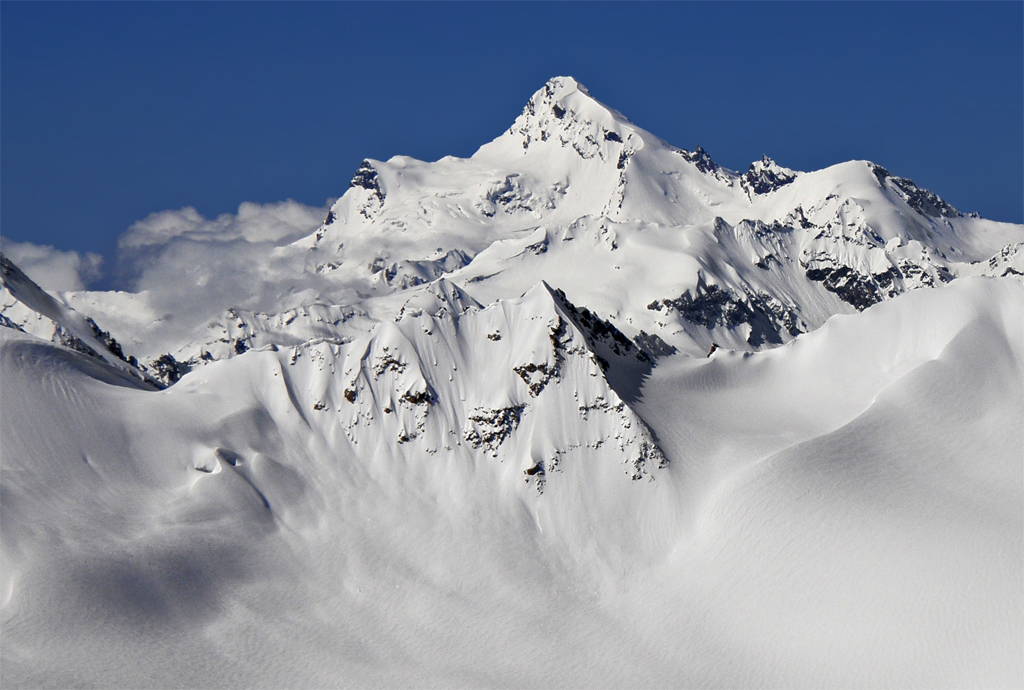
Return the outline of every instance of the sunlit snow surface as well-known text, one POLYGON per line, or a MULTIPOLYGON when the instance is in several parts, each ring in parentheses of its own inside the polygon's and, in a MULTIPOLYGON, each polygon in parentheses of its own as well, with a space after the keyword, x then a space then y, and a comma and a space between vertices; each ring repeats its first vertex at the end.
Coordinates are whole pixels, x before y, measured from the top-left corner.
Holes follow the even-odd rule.
MULTIPOLYGON (((374 162, 307 237, 289 206, 284 230, 263 217, 256 235, 225 220, 227 247, 200 248, 200 230, 148 257, 139 293, 47 293, 6 262, 0 294, 0 613, 3 687, 1018 687, 1024 683, 1024 256, 1024 228, 966 216, 863 161, 801 174, 762 160, 743 177, 666 144, 595 101, 572 80, 552 80, 508 132, 466 160, 374 162), (712 285, 791 309, 796 332, 758 343, 758 327, 786 327, 786 309, 729 326, 672 301, 712 285), (861 272, 880 304, 856 306, 808 275, 823 267, 861 272), (193 370, 171 386, 155 391, 149 359, 163 353, 193 359, 193 370), (141 361, 131 364, 109 349, 111 335, 141 361)), ((152 218, 125 241, 140 248, 168 228, 152 218)))
POLYGON ((412 454, 385 440, 363 451, 346 440, 339 415, 314 410, 317 377, 279 352, 253 353, 205 368, 163 392, 142 391, 77 355, 4 328, 2 332, 3 413, 4 685, 9 686, 331 686, 335 685, 608 686, 1013 686, 1021 677, 1022 605, 1022 285, 1010 279, 974 279, 905 296, 856 316, 842 317, 784 347, 760 354, 668 359, 652 371, 637 406, 672 462, 652 480, 631 481, 610 457, 581 457, 550 474, 543 494, 524 481, 515 460, 460 453, 412 454))

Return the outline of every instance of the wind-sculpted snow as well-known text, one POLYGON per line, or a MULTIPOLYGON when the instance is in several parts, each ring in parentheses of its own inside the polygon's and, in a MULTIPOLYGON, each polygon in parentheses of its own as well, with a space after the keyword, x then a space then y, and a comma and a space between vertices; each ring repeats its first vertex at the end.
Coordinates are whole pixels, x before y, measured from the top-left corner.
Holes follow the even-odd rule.
POLYGON ((365 160, 331 209, 253 204, 209 222, 192 209, 156 214, 133 226, 123 242, 137 292, 46 292, 5 257, 0 294, 1 683, 6 687, 348 687, 444 686, 589 687, 1014 687, 1022 684, 1024 521, 1024 228, 962 213, 934 194, 863 160, 803 173, 764 157, 742 174, 720 167, 703 148, 677 149, 597 101, 572 78, 555 78, 536 93, 510 128, 469 158, 365 160))
POLYGON ((914 293, 831 322, 783 347, 751 356, 719 351, 709 359, 675 357, 650 371, 638 407, 653 431, 609 387, 586 339, 555 294, 542 285, 520 300, 405 315, 358 342, 251 351, 192 372, 163 392, 143 390, 97 360, 7 328, 0 331, 0 373, 3 377, 3 680, 5 687, 66 685, 275 687, 428 685, 734 687, 802 686, 1007 687, 1021 681, 1023 523, 1020 416, 1024 413, 1024 286, 1011 278, 977 278, 914 293), (513 370, 525 362, 552 364, 562 357, 557 376, 534 397, 513 370), (631 463, 654 438, 670 463, 651 457, 633 482, 631 463))
POLYGON ((498 302, 490 307, 406 309, 396 322, 382 324, 364 339, 341 345, 322 341, 279 353, 279 358, 287 362, 290 385, 311 395, 315 421, 334 425, 359 452, 439 455, 470 455, 476 450, 525 472, 541 463, 550 472, 581 461, 592 467, 617 466, 634 480, 653 477, 666 461, 651 434, 605 379, 604 369, 612 365, 594 351, 601 348, 608 357, 627 360, 620 366, 639 367, 650 360, 619 332, 615 350, 608 347, 606 331, 542 283, 519 300, 498 302))

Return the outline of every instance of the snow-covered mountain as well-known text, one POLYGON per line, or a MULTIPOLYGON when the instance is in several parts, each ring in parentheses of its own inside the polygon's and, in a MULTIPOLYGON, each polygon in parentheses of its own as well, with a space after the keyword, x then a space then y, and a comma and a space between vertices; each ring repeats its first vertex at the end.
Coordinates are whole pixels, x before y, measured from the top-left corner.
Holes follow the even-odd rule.
POLYGON ((160 382, 141 370, 139 363, 133 356, 126 356, 120 344, 90 318, 83 316, 39 287, 15 265, 0 253, 0 326, 22 331, 94 357, 120 372, 159 387, 160 382))
POLYGON ((556 685, 749 686, 999 686, 1024 680, 1020 659, 1024 542, 1024 227, 961 213, 936 195, 863 160, 800 173, 763 157, 742 174, 720 167, 706 151, 677 149, 600 103, 572 78, 555 78, 534 95, 510 129, 466 159, 364 161, 319 227, 262 235, 239 251, 180 267, 168 252, 147 257, 163 281, 122 292, 46 292, 4 257, 0 295, 3 470, 3 680, 5 685, 230 686, 556 685), (244 273, 246 290, 222 287, 244 273))
POLYGON ((765 157, 741 174, 720 167, 699 147, 693 152, 673 147, 594 99, 572 78, 555 78, 534 95, 510 129, 466 160, 449 157, 430 163, 399 156, 386 162, 365 160, 322 224, 303 238, 272 245, 243 269, 267 275, 243 296, 217 296, 218 266, 194 267, 182 279, 211 287, 201 299, 173 305, 154 293, 67 293, 67 303, 95 320, 147 366, 164 354, 192 366, 267 345, 292 346, 317 337, 345 341, 392 317, 411 294, 443 276, 484 304, 518 297, 543 280, 611 322, 626 335, 694 355, 706 353, 712 344, 749 352, 777 345, 816 328, 836 313, 851 313, 914 288, 939 285, 962 276, 1023 274, 1022 227, 963 214, 935 195, 873 163, 855 161, 808 173, 792 171, 765 157))

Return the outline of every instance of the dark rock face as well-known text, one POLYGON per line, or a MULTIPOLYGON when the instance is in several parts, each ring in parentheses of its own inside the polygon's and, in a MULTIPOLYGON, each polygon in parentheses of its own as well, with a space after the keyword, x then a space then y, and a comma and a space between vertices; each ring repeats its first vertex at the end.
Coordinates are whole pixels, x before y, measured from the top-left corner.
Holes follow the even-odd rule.
MULTIPOLYGON (((933 279, 924 268, 907 259, 901 259, 897 262, 899 272, 907 279, 915 280, 920 285, 926 287, 934 287, 935 283, 933 279)), ((952 279, 952 275, 942 267, 936 267, 936 272, 941 282, 947 282, 952 279)))
POLYGON ((91 347, 85 342, 73 334, 62 326, 57 324, 52 338, 52 342, 63 346, 94 358, 101 359, 103 358, 91 347))
POLYGON ((936 217, 959 217, 963 214, 931 191, 919 188, 910 179, 893 177, 891 181, 905 201, 913 208, 924 215, 936 217))
POLYGON ((419 391, 408 391, 402 395, 399 401, 410 405, 433 405, 436 400, 436 395, 431 388, 427 387, 423 390, 419 391))
MULTIPOLYGON (((376 200, 374 205, 377 209, 382 205, 385 199, 385 195, 380 186, 377 170, 372 166, 368 160, 364 160, 350 183, 350 187, 355 188, 361 188, 367 190, 371 193, 371 200, 376 200)), ((363 215, 369 218, 371 214, 371 209, 365 206, 361 211, 363 215)))
POLYGON ((373 368, 374 378, 378 378, 388 371, 393 371, 400 375, 406 368, 408 364, 395 356, 388 347, 384 347, 381 353, 374 361, 373 368))
POLYGON ((535 483, 536 490, 539 494, 543 494, 546 483, 546 475, 545 462, 539 459, 531 468, 524 470, 525 480, 528 484, 532 479, 535 483))
POLYGON ((465 432, 464 439, 474 448, 483 448, 495 454, 500 446, 518 426, 525 404, 494 409, 479 409, 469 419, 473 426, 465 432))
POLYGON ((891 177, 891 173, 885 168, 879 165, 871 164, 870 167, 873 174, 874 174, 880 185, 885 185, 887 179, 891 177))
POLYGON ((693 152, 688 151, 684 149, 676 149, 677 153, 686 160, 694 165, 697 170, 704 174, 709 175, 730 186, 734 185, 737 179, 735 173, 724 168, 717 164, 702 147, 698 146, 693 152))
POLYGON ((620 357, 633 357, 642 362, 650 362, 650 358, 647 353, 637 346, 609 321, 601 319, 595 314, 584 308, 578 308, 567 299, 563 291, 556 290, 555 295, 563 308, 569 315, 584 334, 586 338, 591 345, 601 344, 613 354, 620 357))
POLYGON ((630 480, 639 481, 648 472, 647 467, 653 466, 662 469, 668 466, 668 459, 657 445, 647 441, 643 441, 641 445, 636 458, 632 461, 633 473, 630 480))
POLYGON ((792 173, 780 167, 770 158, 764 156, 761 161, 753 163, 740 180, 742 187, 752 194, 766 194, 793 182, 796 178, 792 173))
POLYGON ((865 276, 844 264, 833 267, 819 267, 806 270, 806 275, 808 279, 822 283, 825 288, 856 308, 861 311, 881 301, 885 295, 884 289, 893 285, 897 270, 893 268, 876 276, 865 276))
POLYGON ((164 385, 169 386, 174 384, 183 376, 191 370, 191 366, 187 363, 177 361, 171 354, 167 353, 150 362, 150 368, 153 373, 164 385))
POLYGON ((120 343, 110 335, 110 333, 101 329, 92 318, 87 317, 86 321, 92 331, 93 335, 104 345, 106 349, 119 359, 136 367, 138 366, 138 362, 134 356, 126 356, 120 343))
MULTIPOLYGON (((1019 275, 1024 275, 1020 270, 1011 265, 1014 261, 1024 250, 1024 243, 1011 243, 1004 246, 1001 250, 988 260, 987 264, 988 268, 988 275, 998 276, 1019 275)), ((944 281, 948 282, 951 278, 947 278, 943 276, 944 281)))
POLYGON ((962 217, 964 214, 934 193, 928 190, 920 188, 910 179, 891 175, 884 167, 872 164, 871 168, 880 185, 887 186, 894 191, 912 208, 923 215, 934 217, 962 217))
POLYGON ((827 257, 818 256, 812 261, 804 265, 807 277, 821 284, 824 289, 837 295, 840 299, 861 311, 872 305, 894 297, 914 288, 935 288, 936 278, 941 283, 948 283, 954 277, 945 266, 932 266, 933 273, 925 266, 907 259, 899 259, 896 263, 880 273, 864 273, 827 257))
MULTIPOLYGON (((107 332, 102 330, 91 318, 86 318, 86 322, 99 342, 109 352, 122 361, 138 369, 140 364, 135 356, 125 354, 120 343, 107 332)), ((57 324, 53 335, 52 342, 97 359, 103 360, 102 356, 87 343, 73 334, 62 326, 57 324)), ((132 375, 150 385, 158 388, 170 385, 165 381, 157 380, 136 371, 130 371, 132 375)))
MULTIPOLYGON (((921 287, 934 287, 935 281, 925 268, 907 259, 900 259, 897 265, 877 274, 867 274, 861 273, 850 267, 832 262, 815 261, 814 266, 806 268, 806 275, 808 279, 819 282, 828 290, 861 311, 885 299, 891 298, 908 290, 907 283, 921 287)), ((952 280, 952 275, 944 268, 936 268, 935 273, 941 283, 952 280)))
POLYGON ((378 173, 368 160, 364 160, 352 179, 350 183, 350 187, 358 187, 373 191, 381 195, 378 179, 378 173))
POLYGON ((708 329, 719 327, 734 328, 742 324, 749 324, 751 331, 747 339, 751 345, 759 346, 765 343, 781 344, 783 331, 795 336, 802 332, 799 319, 793 310, 767 295, 746 293, 741 296, 715 285, 700 283, 694 293, 687 291, 676 299, 656 301, 647 306, 651 310, 674 309, 685 320, 708 329))
POLYGON ((708 154, 702 147, 698 146, 695 151, 691 152, 684 150, 680 150, 680 155, 689 162, 693 163, 696 168, 703 173, 714 173, 719 171, 720 167, 708 154))
POLYGON ((567 325, 560 316, 557 323, 550 327, 549 338, 552 346, 553 362, 535 363, 531 362, 513 367, 513 371, 522 379, 527 386, 532 397, 538 396, 551 380, 559 378, 566 350, 567 325))
POLYGON ((7 317, 4 314, 0 313, 0 327, 10 328, 16 331, 25 332, 22 328, 7 317))
POLYGON ((880 301, 881 297, 873 284, 851 268, 846 266, 838 266, 833 268, 820 268, 808 269, 806 273, 807 278, 814 281, 822 282, 825 288, 856 308, 862 310, 880 301))
POLYGON ((513 370, 527 385, 530 391, 531 396, 535 397, 540 394, 550 380, 558 377, 559 369, 557 362, 553 367, 545 363, 538 364, 532 363, 527 364, 514 367, 513 370))

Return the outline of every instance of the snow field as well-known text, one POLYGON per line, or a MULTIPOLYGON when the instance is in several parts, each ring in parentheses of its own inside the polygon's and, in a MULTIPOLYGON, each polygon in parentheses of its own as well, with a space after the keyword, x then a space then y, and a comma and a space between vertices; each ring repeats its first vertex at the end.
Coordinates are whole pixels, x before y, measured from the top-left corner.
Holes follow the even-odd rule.
POLYGON ((388 325, 368 346, 354 342, 318 366, 309 345, 293 364, 290 350, 252 352, 196 370, 166 392, 145 391, 78 355, 4 328, 0 359, 3 377, 3 681, 13 686, 433 686, 798 686, 945 687, 1014 685, 1020 678, 1022 517, 1021 434, 1024 288, 1010 279, 979 279, 910 294, 827 326, 782 348, 755 355, 717 354, 708 360, 668 359, 652 370, 635 404, 671 462, 633 482, 618 450, 570 455, 539 491, 526 462, 567 439, 599 438, 622 425, 580 415, 575 395, 617 397, 590 374, 588 356, 567 354, 561 377, 532 398, 525 380, 486 383, 528 350, 534 363, 551 354, 548 326, 560 307, 541 286, 522 300, 440 318, 425 313, 388 325), (466 410, 507 402, 532 404, 495 455, 467 443, 429 453, 466 410), (417 415, 381 412, 426 381, 446 407, 430 410, 422 437, 400 444, 390 436, 417 415), (392 423, 366 435, 341 433, 359 402, 392 423), (373 356, 386 346, 406 358, 407 368, 372 381, 373 356), (461 389, 436 373, 452 363, 482 397, 460 400, 461 389), (475 340, 502 329, 518 329, 514 351, 505 332, 493 358, 475 340), (364 384, 355 404, 335 396, 357 365, 364 384), (401 350, 402 337, 433 342, 401 350), (329 388, 331 408, 315 410, 329 388))

